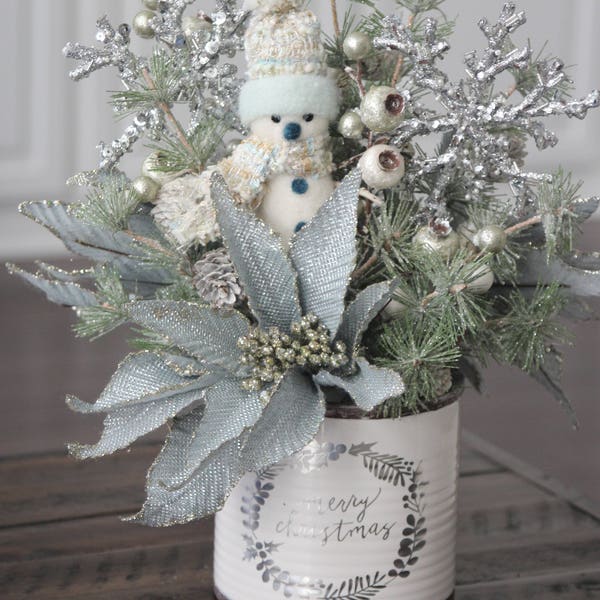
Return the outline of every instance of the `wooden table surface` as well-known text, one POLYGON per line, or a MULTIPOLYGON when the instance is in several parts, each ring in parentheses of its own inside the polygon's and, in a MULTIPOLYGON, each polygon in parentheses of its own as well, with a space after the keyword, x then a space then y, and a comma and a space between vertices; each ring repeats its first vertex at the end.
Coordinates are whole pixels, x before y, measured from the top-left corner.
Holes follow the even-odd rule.
MULTIPOLYGON (((59 452, 0 459, 0 599, 9 600, 20 598, 108 600, 212 599, 212 520, 164 529, 152 529, 119 521, 118 516, 134 512, 143 500, 143 476, 158 449, 153 442, 112 457, 92 462, 78 462, 59 452)), ((456 600, 536 600, 600 598, 600 518, 593 507, 528 466, 468 433, 464 433, 459 488, 459 526, 456 600)))

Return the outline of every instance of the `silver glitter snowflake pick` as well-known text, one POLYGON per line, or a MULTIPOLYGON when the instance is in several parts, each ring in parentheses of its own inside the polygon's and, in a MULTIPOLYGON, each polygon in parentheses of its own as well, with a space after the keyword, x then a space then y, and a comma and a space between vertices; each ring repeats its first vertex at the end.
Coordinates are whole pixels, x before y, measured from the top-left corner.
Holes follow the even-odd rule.
POLYGON ((394 15, 384 20, 383 33, 373 42, 377 48, 400 51, 412 65, 405 85, 409 89, 428 90, 439 103, 440 111, 427 108, 407 95, 408 113, 412 115, 396 131, 392 141, 400 147, 414 138, 434 134, 443 135, 441 150, 436 156, 418 156, 412 161, 406 176, 409 188, 414 191, 424 176, 435 175, 435 181, 425 205, 437 214, 445 215, 448 187, 459 181, 467 202, 478 202, 487 191, 489 182, 508 182, 517 198, 516 209, 522 209, 532 198, 530 185, 550 180, 550 175, 524 171, 511 154, 510 132, 519 131, 533 138, 540 150, 558 143, 555 134, 546 128, 541 119, 556 115, 584 118, 588 110, 599 105, 600 93, 595 90, 582 100, 569 100, 562 89, 567 78, 560 60, 534 60, 530 46, 516 49, 509 36, 526 21, 524 13, 517 11, 514 3, 508 2, 504 6, 498 21, 491 25, 485 18, 478 23, 487 40, 487 46, 481 53, 471 52, 465 56, 466 78, 453 83, 437 65, 450 49, 449 43, 438 36, 436 20, 426 20, 424 38, 419 38, 394 15), (517 76, 526 72, 534 74, 525 96, 518 100, 512 93, 496 90, 494 86, 498 77, 507 71, 517 76))
MULTIPOLYGON (((100 158, 98 170, 90 171, 72 179, 74 183, 90 184, 96 181, 98 177, 118 167, 122 158, 133 149, 135 144, 146 137, 153 141, 169 139, 175 143, 183 135, 190 136, 209 119, 220 119, 234 129, 241 129, 237 113, 237 103, 242 80, 236 64, 231 60, 243 47, 243 35, 247 15, 234 0, 215 0, 213 12, 194 12, 195 0, 160 0, 151 24, 156 44, 154 50, 168 57, 167 66, 174 83, 168 97, 155 106, 142 106, 137 112, 126 102, 114 101, 114 109, 119 118, 133 112, 134 116, 122 135, 113 141, 99 143, 100 158), (167 114, 174 103, 186 103, 189 110, 189 122, 172 128, 172 115, 167 114)), ((66 57, 81 62, 69 74, 76 82, 105 67, 115 68, 126 92, 134 93, 152 89, 155 84, 149 69, 153 58, 136 54, 130 47, 130 26, 125 23, 113 28, 106 16, 97 22, 97 39, 102 46, 96 47, 75 43, 68 43, 63 51, 66 57)))

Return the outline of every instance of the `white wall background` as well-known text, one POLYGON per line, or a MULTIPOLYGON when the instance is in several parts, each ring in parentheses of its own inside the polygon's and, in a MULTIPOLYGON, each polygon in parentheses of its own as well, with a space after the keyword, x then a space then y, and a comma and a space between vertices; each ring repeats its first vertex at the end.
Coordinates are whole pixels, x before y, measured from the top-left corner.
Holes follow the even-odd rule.
MULTIPOLYGON (((97 159, 96 143, 101 139, 111 140, 124 125, 113 122, 105 90, 118 88, 118 81, 108 73, 97 74, 76 85, 66 77, 69 65, 60 52, 66 41, 94 42, 96 17, 107 13, 114 23, 129 22, 141 7, 141 0, 2 0, 5 26, 0 41, 0 81, 4 87, 0 99, 0 258, 21 259, 61 254, 62 247, 52 236, 17 213, 18 202, 35 199, 75 199, 82 191, 67 189, 65 180, 75 172, 95 167, 97 159)), ((600 87, 600 41, 596 33, 600 25, 600 2, 596 0, 575 0, 556 2, 545 0, 520 0, 519 7, 527 11, 529 23, 518 39, 524 43, 528 37, 535 49, 550 39, 548 49, 571 65, 577 84, 577 93, 582 95, 594 87, 600 87)), ((553 170, 559 163, 585 181, 583 193, 600 193, 600 110, 592 113, 586 121, 557 121, 556 128, 562 141, 558 148, 530 156, 531 168, 553 170)), ((446 0, 446 12, 450 17, 459 16, 458 29, 452 41, 453 49, 447 61, 451 72, 459 77, 463 52, 481 46, 483 38, 476 24, 481 16, 494 18, 502 8, 503 0, 446 0)), ((331 29, 328 0, 312 0, 312 8, 321 15, 325 30, 331 29)), ((392 10, 395 4, 392 0, 379 0, 382 10, 392 10)), ((199 0, 197 6, 210 11, 213 0, 199 0)), ((338 0, 340 15, 345 11, 349 0, 338 0)))

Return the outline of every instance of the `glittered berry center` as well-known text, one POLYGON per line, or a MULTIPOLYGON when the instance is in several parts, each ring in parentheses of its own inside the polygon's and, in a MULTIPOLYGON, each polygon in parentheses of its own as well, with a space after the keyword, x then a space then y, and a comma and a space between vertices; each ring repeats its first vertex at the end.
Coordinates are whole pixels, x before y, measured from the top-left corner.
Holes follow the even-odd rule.
POLYGON ((342 366, 348 362, 347 349, 346 345, 340 341, 331 342, 329 330, 313 315, 306 315, 298 322, 291 324, 290 334, 282 333, 277 327, 266 330, 255 328, 238 340, 238 346, 243 353, 241 359, 242 364, 252 367, 252 375, 241 384, 243 388, 250 391, 258 391, 270 384, 279 382, 289 368, 300 367, 313 374, 323 369, 333 370, 342 366))

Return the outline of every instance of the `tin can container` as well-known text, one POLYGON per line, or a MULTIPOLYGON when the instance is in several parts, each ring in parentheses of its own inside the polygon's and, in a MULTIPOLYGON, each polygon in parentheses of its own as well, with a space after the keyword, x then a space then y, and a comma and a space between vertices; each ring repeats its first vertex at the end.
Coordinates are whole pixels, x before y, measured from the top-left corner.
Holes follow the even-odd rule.
POLYGON ((354 600, 358 598, 375 598, 379 600, 445 600, 452 598, 455 584, 455 557, 457 502, 459 403, 455 401, 439 410, 396 419, 326 418, 315 440, 294 456, 258 474, 247 474, 235 488, 222 511, 216 515, 214 562, 215 593, 220 600, 270 600, 283 599, 354 600))

